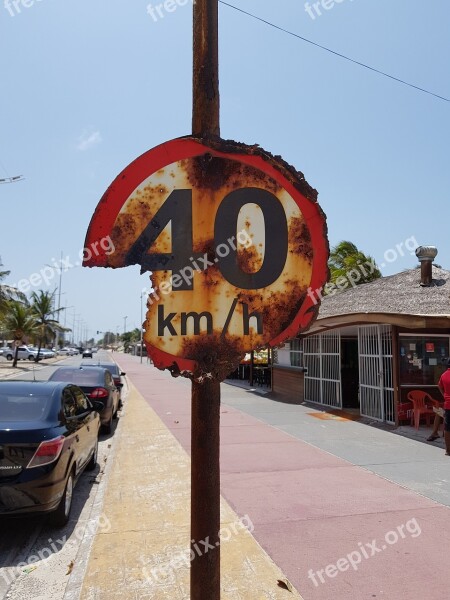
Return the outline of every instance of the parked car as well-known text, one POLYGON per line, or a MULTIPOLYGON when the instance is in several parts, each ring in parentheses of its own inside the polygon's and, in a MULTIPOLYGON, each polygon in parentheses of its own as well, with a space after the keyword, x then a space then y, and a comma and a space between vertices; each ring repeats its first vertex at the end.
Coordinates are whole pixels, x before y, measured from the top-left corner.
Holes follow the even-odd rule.
POLYGON ((100 413, 101 423, 105 432, 110 433, 112 429, 112 420, 116 418, 119 407, 119 391, 115 385, 111 374, 107 369, 100 367, 91 367, 87 369, 82 367, 58 367, 49 378, 49 381, 60 381, 69 382, 79 386, 89 399, 101 402, 103 407, 100 413))
POLYGON ((122 382, 121 377, 126 375, 126 373, 121 371, 116 363, 110 362, 101 362, 96 363, 81 363, 80 367, 96 367, 94 366, 105 368, 111 373, 115 385, 118 389, 119 393, 119 407, 123 406, 122 405, 122 401, 121 394, 123 386, 122 382))
POLYGON ((0 347, 0 355, 5 356, 5 354, 12 350, 11 349, 11 348, 7 346, 3 346, 5 347, 0 347))
POLYGON ((77 354, 77 352, 75 349, 67 347, 63 347, 57 351, 58 355, 64 355, 71 356, 77 354))
MULTIPOLYGON (((37 349, 32 349, 25 345, 23 345, 18 347, 18 355, 17 353, 18 360, 31 360, 29 361, 35 360, 38 353, 37 349)), ((9 351, 4 352, 3 356, 5 356, 7 360, 11 361, 14 358, 15 348, 9 348, 9 351)))
POLYGON ((92 349, 88 348, 89 349, 84 349, 82 353, 82 358, 93 358, 93 354, 92 349))
POLYGON ((97 464, 98 434, 100 423, 99 410, 102 406, 93 404, 77 386, 68 383, 33 381, 0 381, 0 515, 17 515, 25 513, 51 513, 51 519, 54 525, 63 526, 70 517, 73 488, 84 469, 93 470, 97 464))
POLYGON ((39 354, 40 359, 44 359, 51 358, 55 356, 54 352, 45 348, 41 348, 40 350, 36 347, 34 347, 28 346, 29 351, 33 353, 36 356, 39 351, 39 354))

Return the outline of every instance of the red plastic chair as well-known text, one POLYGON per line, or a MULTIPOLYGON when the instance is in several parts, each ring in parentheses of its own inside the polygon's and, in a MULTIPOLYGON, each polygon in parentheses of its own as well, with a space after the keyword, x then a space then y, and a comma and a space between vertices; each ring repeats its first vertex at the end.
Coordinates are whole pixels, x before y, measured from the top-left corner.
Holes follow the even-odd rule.
POLYGON ((428 393, 421 390, 415 390, 408 392, 407 397, 413 404, 413 411, 411 417, 411 426, 414 421, 414 426, 416 430, 419 428, 421 415, 427 415, 427 425, 428 423, 428 415, 434 415, 433 406, 438 407, 442 405, 439 402, 433 398, 428 393))

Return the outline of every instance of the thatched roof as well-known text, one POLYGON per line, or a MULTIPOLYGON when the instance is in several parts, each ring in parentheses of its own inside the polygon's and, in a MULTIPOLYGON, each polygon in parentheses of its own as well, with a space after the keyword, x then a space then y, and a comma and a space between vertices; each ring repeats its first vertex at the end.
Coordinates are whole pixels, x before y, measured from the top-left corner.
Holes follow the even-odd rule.
POLYGON ((441 327, 445 325, 450 328, 450 272, 434 266, 432 286, 426 287, 420 286, 421 274, 420 268, 405 271, 391 276, 383 277, 372 282, 352 287, 343 291, 338 291, 333 295, 324 297, 319 312, 318 318, 310 331, 321 329, 327 326, 335 327, 339 319, 340 324, 355 322, 380 322, 405 323, 406 314, 416 321, 415 327, 419 327, 421 322, 425 323, 424 317, 427 323, 432 320, 437 322, 437 317, 442 317, 439 321, 441 327))

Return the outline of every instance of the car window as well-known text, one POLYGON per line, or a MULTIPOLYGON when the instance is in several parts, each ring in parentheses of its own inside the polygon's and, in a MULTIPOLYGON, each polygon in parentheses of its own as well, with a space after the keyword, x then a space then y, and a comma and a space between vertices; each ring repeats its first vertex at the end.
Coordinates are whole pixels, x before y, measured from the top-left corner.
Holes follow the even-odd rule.
POLYGON ((89 407, 88 402, 84 394, 80 389, 76 387, 72 387, 71 390, 76 402, 76 414, 82 414, 88 411, 89 407))
POLYGON ((114 384, 111 373, 108 371, 106 371, 105 374, 105 378, 107 386, 113 386, 114 384))
POLYGON ((101 364, 100 366, 108 370, 112 375, 117 374, 118 374, 118 368, 116 364, 110 363, 103 363, 105 364, 101 364))
POLYGON ((64 381, 73 383, 79 386, 94 386, 99 385, 99 372, 97 371, 86 369, 58 369, 50 376, 49 380, 58 381, 64 381))
POLYGON ((65 388, 63 391, 62 401, 63 399, 63 409, 65 417, 68 418, 76 416, 76 401, 69 388, 65 388))
POLYGON ((51 398, 47 395, 32 394, 14 393, 9 392, 7 393, 0 393, 0 422, 24 422, 45 419, 51 404, 51 398))

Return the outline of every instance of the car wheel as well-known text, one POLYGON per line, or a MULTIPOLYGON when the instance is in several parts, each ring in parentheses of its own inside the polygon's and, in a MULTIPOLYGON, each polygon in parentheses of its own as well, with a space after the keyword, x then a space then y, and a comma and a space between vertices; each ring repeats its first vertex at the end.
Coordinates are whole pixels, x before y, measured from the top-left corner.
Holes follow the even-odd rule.
POLYGON ((28 358, 29 361, 34 361, 35 359, 36 358, 32 355, 29 355, 28 358))
POLYGON ((68 477, 65 489, 59 505, 57 509, 51 516, 51 520, 53 524, 57 527, 63 527, 69 520, 72 503, 73 493, 73 472, 71 472, 68 477))
POLYGON ((95 445, 93 453, 90 460, 89 461, 86 466, 86 471, 91 471, 95 469, 97 465, 98 451, 98 440, 97 438, 95 445))
POLYGON ((119 404, 117 404, 116 408, 113 414, 113 418, 116 419, 118 418, 119 404))
POLYGON ((13 357, 11 354, 8 354, 6 357, 7 360, 10 361, 14 358, 13 357))
POLYGON ((113 419, 113 414, 111 414, 111 416, 107 424, 103 426, 104 432, 108 434, 111 433, 112 429, 113 419))

